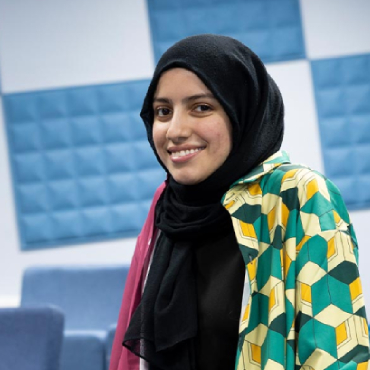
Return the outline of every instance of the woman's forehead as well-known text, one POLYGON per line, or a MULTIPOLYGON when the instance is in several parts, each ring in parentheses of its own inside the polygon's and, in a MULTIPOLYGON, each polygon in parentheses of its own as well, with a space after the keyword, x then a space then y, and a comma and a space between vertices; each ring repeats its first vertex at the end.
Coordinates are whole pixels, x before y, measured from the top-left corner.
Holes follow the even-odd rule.
POLYGON ((180 95, 188 95, 201 94, 206 95, 209 97, 213 97, 212 93, 198 76, 193 72, 186 69, 176 67, 178 68, 173 68, 164 72, 159 79, 156 88, 153 98, 154 99, 162 97, 163 93, 165 95, 169 94, 175 96, 180 95))

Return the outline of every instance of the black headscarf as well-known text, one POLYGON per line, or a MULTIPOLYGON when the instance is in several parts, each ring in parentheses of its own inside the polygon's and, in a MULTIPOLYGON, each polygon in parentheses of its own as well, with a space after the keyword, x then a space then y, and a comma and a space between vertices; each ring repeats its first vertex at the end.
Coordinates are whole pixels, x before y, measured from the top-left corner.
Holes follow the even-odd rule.
POLYGON ((235 181, 243 176, 278 150, 282 144, 284 126, 283 121, 284 110, 282 98, 279 89, 267 72, 262 62, 250 49, 240 42, 229 37, 207 34, 187 37, 175 44, 164 53, 157 65, 142 107, 141 116, 146 127, 149 142, 159 162, 168 174, 168 184, 156 207, 156 227, 162 231, 157 243, 142 300, 133 316, 125 336, 124 345, 132 351, 151 362, 153 368, 166 369, 194 369, 193 340, 197 333, 197 319, 195 287, 191 241, 211 238, 229 233, 232 228, 229 215, 220 202, 222 196, 235 181), (165 71, 179 67, 194 72, 219 101, 229 118, 232 126, 232 149, 224 163, 204 181, 194 185, 183 185, 176 182, 161 161, 155 149, 152 130, 154 114, 153 109, 153 99, 160 77, 165 71))

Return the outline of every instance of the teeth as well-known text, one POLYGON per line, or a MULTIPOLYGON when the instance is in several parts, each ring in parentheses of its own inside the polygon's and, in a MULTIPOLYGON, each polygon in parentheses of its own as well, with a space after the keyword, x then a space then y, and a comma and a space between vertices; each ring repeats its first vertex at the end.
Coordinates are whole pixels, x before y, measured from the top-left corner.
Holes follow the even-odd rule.
POLYGON ((197 148, 197 149, 184 150, 177 152, 173 152, 170 154, 174 157, 182 157, 187 155, 192 154, 201 150, 201 148, 197 148))

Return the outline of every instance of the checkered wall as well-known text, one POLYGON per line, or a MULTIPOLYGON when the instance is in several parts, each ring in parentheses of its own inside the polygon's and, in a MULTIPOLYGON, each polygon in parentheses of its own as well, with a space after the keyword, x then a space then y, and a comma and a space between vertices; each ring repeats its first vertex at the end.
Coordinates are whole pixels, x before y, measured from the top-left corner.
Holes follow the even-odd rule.
POLYGON ((143 1, 115 0, 68 3, 54 0, 47 4, 23 0, 18 4, 0 0, 0 14, 6 14, 0 22, 0 52, 3 116, 12 175, 12 181, 21 249, 28 250, 137 235, 145 218, 152 194, 164 177, 146 141, 145 132, 138 113, 155 63, 166 48, 183 37, 199 33, 217 33, 235 37, 251 47, 262 59, 282 90, 286 107, 286 134, 284 146, 294 161, 303 162, 323 172, 338 185, 350 210, 368 209, 370 204, 370 61, 369 22, 361 15, 370 11, 369 2, 362 0, 341 0, 334 10, 331 0, 178 0, 151 0, 143 1), (345 17, 352 21, 345 31, 339 22, 345 17), (330 16, 334 29, 329 31, 325 27, 330 16))

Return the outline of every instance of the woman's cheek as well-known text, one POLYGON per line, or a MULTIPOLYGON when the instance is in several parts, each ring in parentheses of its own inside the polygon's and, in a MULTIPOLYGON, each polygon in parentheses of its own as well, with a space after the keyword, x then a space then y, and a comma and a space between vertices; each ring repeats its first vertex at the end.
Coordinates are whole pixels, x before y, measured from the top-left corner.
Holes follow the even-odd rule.
POLYGON ((160 125, 154 123, 153 128, 153 140, 155 148, 157 152, 160 157, 164 154, 162 153, 164 149, 166 140, 166 133, 165 128, 160 125))

